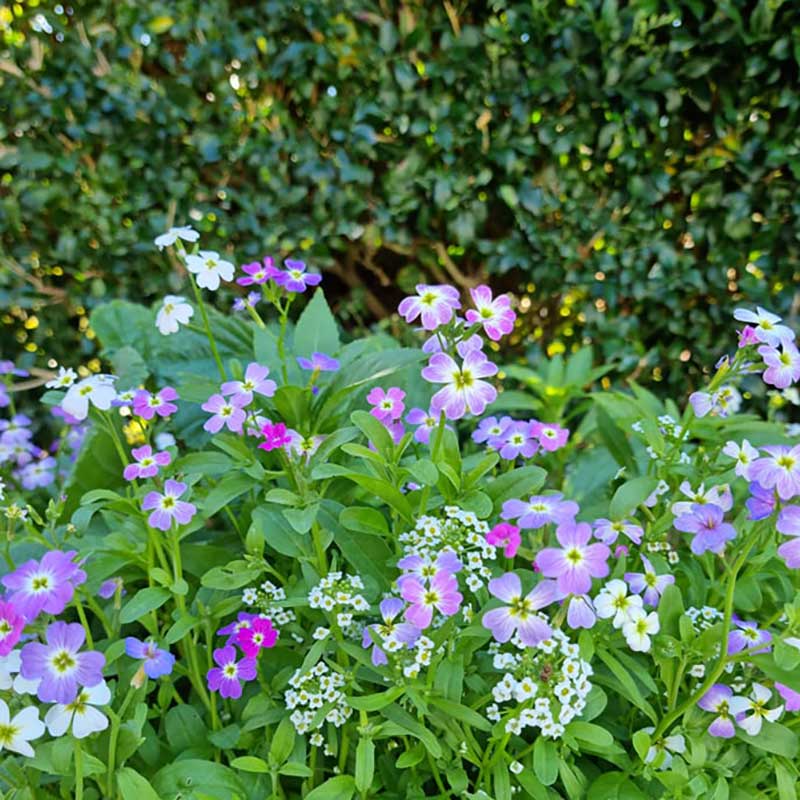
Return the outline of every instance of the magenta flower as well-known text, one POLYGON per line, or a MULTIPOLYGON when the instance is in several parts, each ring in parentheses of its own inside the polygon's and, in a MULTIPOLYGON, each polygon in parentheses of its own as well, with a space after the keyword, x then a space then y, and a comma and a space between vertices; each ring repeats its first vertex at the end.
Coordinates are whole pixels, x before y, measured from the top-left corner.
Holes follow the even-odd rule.
POLYGON ((734 720, 749 708, 749 703, 746 697, 733 696, 733 690, 723 684, 714 684, 704 696, 698 701, 697 705, 704 710, 717 715, 709 726, 708 731, 712 736, 723 738, 732 738, 735 733, 734 720))
POLYGON ((275 393, 277 386, 275 382, 267 377, 270 371, 268 367, 252 362, 247 366, 243 381, 231 381, 223 383, 221 387, 221 394, 226 397, 231 395, 231 402, 237 398, 242 400, 242 406, 248 405, 252 402, 254 393, 267 397, 272 397, 275 393))
POLYGON ((177 411, 177 406, 172 401, 180 398, 174 387, 166 387, 155 394, 142 390, 137 391, 133 400, 133 412, 138 416, 147 420, 152 419, 156 414, 161 417, 167 417, 177 411))
POLYGON ((565 445, 569 436, 569 430, 552 423, 531 422, 531 434, 536 437, 544 450, 552 453, 565 445))
POLYGON ((263 617, 257 617, 247 626, 241 627, 236 633, 236 642, 240 647, 247 658, 257 658, 261 649, 272 648, 276 643, 279 633, 273 628, 271 620, 263 617))
POLYGON ((674 522, 674 527, 680 531, 694 534, 690 547, 693 553, 699 555, 707 551, 721 554, 727 541, 733 540, 736 536, 736 530, 731 524, 724 522, 724 512, 718 506, 711 504, 694 504, 690 513, 679 516, 674 522))
POLYGON ((431 401, 431 408, 436 412, 444 411, 447 418, 453 420, 460 419, 468 412, 475 415, 481 415, 488 404, 496 400, 497 392, 493 386, 480 378, 492 376, 498 372, 497 366, 490 362, 481 350, 469 350, 465 356, 461 366, 447 353, 437 353, 432 356, 428 365, 422 371, 422 377, 433 383, 441 383, 446 385, 435 393, 431 401))
POLYGON ((10 592, 7 599, 29 623, 43 611, 55 615, 60 614, 72 599, 75 587, 85 582, 87 574, 72 561, 77 551, 48 551, 40 561, 31 560, 18 567, 14 572, 2 577, 0 581, 10 592))
POLYGON ((249 402, 246 395, 239 395, 227 399, 220 394, 214 394, 200 407, 213 415, 205 423, 203 428, 210 433, 218 433, 224 426, 234 433, 241 433, 247 415, 243 409, 249 402))
POLYGON ((133 637, 126 637, 125 642, 125 652, 131 658, 142 661, 142 668, 145 675, 154 680, 160 677, 171 673, 175 662, 175 657, 167 650, 159 648, 153 641, 143 641, 133 637))
POLYGON ((400 649, 413 646, 420 634, 420 630, 410 623, 396 621, 398 616, 402 613, 405 606, 402 600, 395 598, 387 598, 382 600, 379 606, 382 622, 370 625, 365 627, 362 634, 362 648, 371 648, 371 660, 374 666, 386 665, 388 661, 385 651, 393 652, 400 649))
POLYGON ((538 529, 549 523, 561 524, 573 521, 579 510, 578 504, 573 501, 564 501, 561 492, 549 495, 531 496, 527 502, 517 499, 508 500, 503 505, 501 516, 504 520, 515 519, 520 528, 527 529, 538 529))
POLYGON ((45 634, 46 644, 38 642, 29 642, 21 649, 21 665, 20 674, 27 680, 40 680, 37 692, 38 698, 43 702, 69 704, 75 700, 79 687, 91 688, 103 681, 102 670, 105 664, 105 655, 95 651, 79 652, 84 643, 85 635, 83 627, 76 623, 55 622, 48 626, 45 634))
POLYGON ((458 290, 451 286, 418 284, 416 288, 417 295, 403 299, 397 309, 409 324, 421 316, 421 324, 425 330, 432 331, 442 325, 446 324, 452 319, 454 311, 461 306, 458 290))
POLYGON ((641 543, 644 531, 642 527, 629 520, 612 521, 601 517, 594 522, 594 534, 595 538, 607 545, 611 545, 615 543, 619 535, 623 534, 637 545, 641 543))
POLYGON ((268 256, 263 258, 263 263, 257 262, 242 265, 241 269, 246 275, 236 279, 236 283, 241 286, 260 285, 265 284, 269 279, 273 279, 281 272, 274 265, 274 260, 268 256))
POLYGON ((382 422, 387 423, 400 419, 405 408, 403 401, 406 393, 401 389, 397 387, 392 387, 385 391, 379 387, 375 387, 367 395, 367 402, 374 407, 370 410, 370 414, 382 422))
POLYGON ((283 262, 287 271, 278 271, 276 275, 272 276, 275 283, 282 287, 289 292, 303 293, 309 286, 316 286, 322 281, 322 275, 306 272, 306 266, 304 262, 297 260, 287 259, 283 262))
POLYGON ((502 435, 489 441, 489 445, 499 450, 500 457, 507 460, 513 460, 520 456, 524 458, 530 458, 536 453, 539 447, 539 442, 532 430, 532 423, 521 421, 514 421, 507 425, 502 435))
POLYGON ((4 657, 8 655, 20 639, 25 623, 25 619, 12 603, 6 602, 0 599, 0 657, 4 657))
POLYGON ((520 528, 509 523, 504 522, 496 525, 486 534, 486 539, 489 544, 496 546, 504 545, 504 555, 508 558, 514 558, 521 543, 520 528))
POLYGON ((490 580, 488 586, 490 593, 508 605, 488 611, 483 615, 482 625, 491 631, 494 639, 499 642, 507 642, 517 631, 521 642, 527 646, 534 646, 551 635, 552 631, 551 626, 535 612, 555 601, 559 595, 554 581, 541 581, 523 598, 520 579, 515 573, 507 573, 501 577, 490 580))
POLYGON ((755 652, 762 653, 769 652, 770 648, 769 644, 772 640, 772 636, 768 631, 759 629, 757 623, 753 621, 744 621, 734 617, 733 622, 737 629, 731 631, 728 637, 727 652, 729 656, 740 652, 746 649, 749 650, 760 645, 767 645, 755 652))
POLYGON ((405 611, 405 618, 413 625, 421 630, 427 628, 431 623, 434 608, 446 616, 453 616, 459 609, 464 596, 458 591, 458 583, 456 577, 443 570, 436 573, 427 587, 417 578, 411 576, 401 582, 401 597, 411 604, 405 611))
POLYGON ((738 331, 738 349, 750 345, 757 344, 759 341, 758 337, 754 328, 749 325, 744 325, 741 331, 738 331))
POLYGON ((310 359, 302 357, 297 357, 297 362, 302 369, 315 372, 332 371, 337 371, 340 367, 340 363, 338 360, 320 352, 314 352, 310 359))
POLYGON ((561 548, 544 548, 536 557, 535 563, 545 577, 556 578, 559 591, 563 597, 569 594, 582 595, 588 593, 591 587, 593 577, 601 578, 610 574, 607 561, 610 556, 610 550, 605 544, 599 543, 588 544, 591 538, 591 528, 588 524, 573 521, 560 524, 556 530, 556 536, 561 548))
POLYGON ((129 464, 124 469, 123 476, 126 480, 130 481, 138 478, 143 479, 153 477, 158 474, 159 468, 170 464, 171 460, 171 456, 169 452, 163 451, 153 453, 151 446, 146 445, 132 450, 132 454, 136 462, 129 464))
POLYGON ((671 574, 657 575, 650 561, 642 553, 641 558, 645 569, 645 573, 637 573, 629 572, 624 574, 624 579, 629 585, 631 592, 638 594, 643 593, 643 602, 652 607, 657 607, 661 596, 667 585, 674 584, 676 578, 671 574))
POLYGON ((756 459, 750 467, 749 477, 766 489, 776 489, 780 498, 784 500, 789 500, 800 493, 800 444, 791 447, 784 445, 773 445, 760 448, 769 455, 756 459))
POLYGON ((429 444, 431 435, 438 425, 439 421, 439 415, 432 410, 425 411, 420 408, 412 408, 406 416, 406 421, 409 425, 416 426, 414 434, 414 440, 423 444, 429 444))
POLYGON ((470 309, 465 312, 466 321, 472 324, 480 323, 488 337, 495 341, 512 332, 516 315, 510 306, 510 299, 508 295, 502 295, 493 299, 490 287, 483 285, 469 289, 476 310, 470 309))
POLYGON ((173 520, 179 525, 188 524, 196 513, 196 506, 191 503, 179 500, 180 496, 187 490, 187 484, 169 479, 165 482, 163 494, 153 491, 148 493, 144 498, 142 505, 144 511, 153 510, 148 519, 148 523, 151 527, 166 531, 170 530, 173 520))
POLYGON ((218 666, 211 669, 207 675, 208 688, 212 691, 218 691, 222 697, 236 699, 242 696, 242 683, 254 679, 257 674, 257 663, 255 659, 246 657, 237 662, 237 654, 235 649, 231 644, 221 648, 215 649, 213 653, 213 659, 218 666))
POLYGON ((766 345, 759 347, 758 352, 762 357, 766 368, 761 377, 765 383, 780 389, 785 389, 800 380, 800 353, 794 343, 789 341, 784 341, 779 349, 766 345))
POLYGON ((262 426, 261 432, 266 440, 258 445, 259 449, 269 451, 285 447, 290 443, 291 438, 287 432, 286 424, 282 423, 272 423, 268 422, 262 426))

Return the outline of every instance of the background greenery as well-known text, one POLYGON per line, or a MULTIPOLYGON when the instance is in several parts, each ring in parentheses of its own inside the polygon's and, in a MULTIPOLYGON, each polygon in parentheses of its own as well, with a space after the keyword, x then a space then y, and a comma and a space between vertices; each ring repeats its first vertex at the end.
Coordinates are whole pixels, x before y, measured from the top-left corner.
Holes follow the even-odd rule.
POLYGON ((75 364, 75 342, 91 354, 90 308, 110 296, 153 301, 178 277, 151 240, 171 222, 195 224, 207 245, 229 250, 240 263, 267 253, 299 256, 327 271, 327 294, 354 325, 387 317, 404 291, 420 278, 466 285, 492 272, 494 285, 519 292, 524 325, 513 343, 532 358, 594 340, 598 359, 624 352, 623 371, 685 391, 687 372, 714 362, 733 304, 743 298, 785 312, 798 303, 798 219, 800 6, 775 0, 753 2, 545 0, 526 2, 414 2, 174 0, 105 0, 74 5, 3 4, 0 14, 0 296, 7 307, 0 346, 4 355, 26 346, 36 362, 45 353, 75 364))

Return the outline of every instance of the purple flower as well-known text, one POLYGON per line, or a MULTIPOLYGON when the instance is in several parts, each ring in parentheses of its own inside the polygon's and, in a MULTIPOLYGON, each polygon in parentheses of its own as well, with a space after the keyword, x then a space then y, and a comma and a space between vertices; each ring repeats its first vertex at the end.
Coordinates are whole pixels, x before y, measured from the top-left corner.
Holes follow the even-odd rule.
POLYGON ((270 371, 268 367, 262 366, 252 361, 247 367, 242 381, 232 381, 223 383, 221 387, 221 395, 230 396, 232 401, 238 398, 242 400, 242 406, 248 405, 252 402, 254 393, 267 397, 272 397, 277 389, 277 385, 274 381, 267 378, 270 371))
POLYGON ((8 360, 0 361, 0 374, 12 374, 19 377, 26 377, 30 374, 26 370, 16 367, 13 361, 8 360))
POLYGON ((385 665, 388 661, 385 651, 391 652, 413 646, 420 634, 420 630, 410 623, 397 621, 397 617, 401 614, 405 607, 404 602, 397 598, 386 598, 380 604, 379 609, 383 622, 374 624, 365 627, 362 636, 362 648, 371 648, 371 660, 374 666, 385 665))
POLYGON ((0 657, 4 657, 8 655, 20 639, 25 623, 25 619, 15 606, 11 603, 0 600, 0 657))
POLYGON ((409 324, 421 316, 421 324, 425 330, 432 331, 442 325, 446 324, 452 319, 454 311, 461 306, 458 290, 451 286, 418 284, 416 288, 417 295, 403 299, 397 309, 409 324))
POLYGON ((723 484, 706 489, 702 483, 696 492, 692 490, 689 481, 683 481, 679 488, 682 494, 689 498, 689 501, 678 501, 671 506, 671 510, 675 517, 690 513, 695 504, 711 504, 715 505, 725 512, 729 511, 733 505, 733 496, 728 484, 723 484))
POLYGON ((105 664, 105 655, 95 651, 79 652, 84 643, 85 635, 83 627, 76 623, 55 622, 49 625, 45 634, 46 644, 31 641, 22 648, 20 674, 27 680, 40 680, 37 692, 38 698, 43 702, 69 704, 75 700, 80 686, 90 688, 102 682, 102 670, 105 664))
POLYGON ((788 568, 800 568, 800 505, 791 505, 783 508, 780 513, 775 527, 780 533, 793 537, 790 541, 785 542, 778 547, 778 554, 785 562, 788 568))
POLYGON ((248 308, 253 308, 262 300, 261 295, 257 292, 251 291, 244 297, 239 297, 235 299, 232 305, 232 310, 238 312, 246 310, 248 308))
POLYGON ((167 650, 159 648, 153 641, 143 641, 133 637, 126 637, 125 642, 125 651, 128 656, 134 659, 143 661, 142 668, 147 677, 154 679, 171 674, 176 658, 167 650))
POLYGON ((17 568, 14 572, 2 577, 0 581, 10 592, 7 600, 12 603, 29 623, 43 611, 55 615, 60 614, 72 599, 75 587, 86 581, 86 573, 72 561, 77 552, 48 551, 40 561, 31 560, 17 568))
POLYGON ((382 422, 387 423, 400 419, 403 413, 405 407, 403 401, 406 393, 401 389, 397 387, 391 387, 386 391, 379 387, 375 387, 367 395, 367 402, 374 407, 370 410, 370 414, 382 422))
POLYGON ((241 433, 247 415, 243 409, 249 402, 246 395, 239 395, 227 399, 220 394, 214 394, 200 407, 213 415, 203 424, 203 429, 213 434, 218 432, 224 427, 233 432, 241 433))
POLYGON ((769 517, 774 512, 777 502, 774 489, 766 489, 756 482, 752 482, 749 487, 751 495, 748 499, 745 504, 749 512, 749 520, 756 521, 769 517))
POLYGON ((402 597, 411 604, 405 611, 405 618, 413 625, 421 630, 427 628, 431 624, 433 609, 437 609, 440 613, 446 616, 451 616, 457 613, 464 596, 458 591, 457 578, 442 569, 432 579, 427 587, 422 581, 414 577, 409 577, 403 581, 400 588, 402 597))
POLYGON ((481 420, 478 426, 473 432, 472 437, 475 442, 479 443, 488 442, 490 446, 494 446, 493 442, 501 441, 507 427, 513 422, 511 418, 507 416, 498 421, 496 417, 491 416, 481 420))
POLYGON ((568 603, 567 618, 567 622, 570 628, 574 629, 583 628, 589 629, 593 627, 597 619, 591 596, 587 595, 575 595, 571 596, 568 603))
POLYGON ((645 573, 625 573, 624 578, 628 583, 632 592, 639 594, 643 592, 644 603, 652 607, 657 607, 661 596, 667 585, 675 584, 675 577, 669 574, 657 575, 650 561, 642 553, 641 558, 645 569, 645 573))
POLYGON ((599 543, 588 544, 591 537, 591 527, 586 523, 578 523, 572 521, 559 524, 556 530, 556 536, 561 548, 545 548, 537 555, 535 563, 544 576, 557 579, 558 589, 562 596, 570 594, 582 595, 589 592, 593 577, 604 577, 610 573, 607 561, 610 556, 610 550, 605 544, 599 543))
POLYGON ((257 619, 259 615, 246 612, 239 612, 236 620, 230 623, 217 631, 217 635, 229 637, 227 644, 231 644, 237 639, 239 631, 250 627, 255 619, 257 619))
MULTIPOLYGON (((762 644, 767 645, 772 640, 772 636, 768 631, 759 629, 756 622, 752 621, 744 621, 734 617, 733 623, 739 629, 729 632, 727 650, 728 655, 732 655, 746 649, 749 650, 762 644)), ((771 647, 767 646, 755 652, 762 653, 769 652, 771 647)))
POLYGON ((310 359, 302 357, 297 357, 297 362, 302 369, 315 372, 332 371, 337 371, 340 367, 340 363, 338 360, 320 352, 314 352, 310 359))
POLYGON ((322 281, 322 275, 311 273, 305 273, 306 267, 304 262, 297 260, 287 259, 283 262, 287 271, 277 271, 276 275, 272 276, 274 282, 289 292, 297 292, 302 293, 310 286, 316 286, 322 281))
POLYGON ((775 347, 765 345, 758 348, 758 353, 761 355, 766 368, 762 375, 763 381, 767 384, 774 386, 779 389, 785 389, 800 380, 800 353, 794 343, 785 341, 779 350, 775 347))
POLYGON ((402 585, 403 581, 410 577, 417 577, 424 581, 432 580, 440 571, 452 574, 458 573, 464 566, 452 550, 445 549, 438 554, 435 559, 430 556, 410 555, 399 560, 397 567, 406 573, 397 578, 398 585, 402 585))
POLYGON ((291 437, 287 434, 287 429, 284 423, 272 423, 268 422, 261 427, 261 432, 266 440, 258 445, 259 449, 269 451, 285 447, 291 442, 291 437))
POLYGON ((556 424, 533 421, 531 424, 531 435, 536 437, 544 450, 552 453, 565 445, 568 439, 570 433, 568 429, 562 428, 556 424))
POLYGON ((538 529, 549 523, 561 524, 572 521, 579 510, 578 504, 572 501, 564 501, 561 493, 556 493, 549 495, 531 496, 527 502, 517 499, 508 500, 503 505, 501 516, 504 520, 515 519, 519 527, 525 529, 538 529))
POLYGON ((714 504, 694 504, 690 513, 679 516, 674 522, 674 527, 680 531, 694 534, 690 547, 693 553, 700 555, 708 550, 717 554, 722 553, 726 542, 732 540, 736 537, 736 530, 731 524, 724 522, 724 511, 714 504))
POLYGON ((532 431, 532 423, 521 421, 515 421, 508 424, 500 437, 490 441, 490 445, 499 451, 501 458, 508 460, 514 460, 519 456, 530 458, 536 453, 539 447, 539 442, 532 431))
POLYGON ((495 341, 512 332, 516 315, 510 306, 510 299, 508 295, 502 295, 493 299, 490 287, 483 285, 469 289, 476 310, 470 309, 465 312, 466 321, 472 324, 480 323, 488 337, 495 341))
POLYGON ((785 701, 785 710, 791 712, 800 711, 800 693, 783 684, 775 682, 775 689, 785 701))
POLYGON ((507 558, 513 558, 516 554, 521 543, 520 528, 509 523, 504 523, 496 524, 486 535, 486 539, 489 544, 496 546, 504 545, 504 556, 507 558))
POLYGON ((103 582, 100 586, 96 594, 103 599, 109 599, 116 594, 119 589, 120 595, 124 595, 126 593, 123 585, 123 581, 121 577, 113 577, 103 582))
POLYGON ((171 456, 169 452, 163 451, 153 453, 151 446, 146 445, 131 450, 136 463, 129 464, 124 468, 123 476, 126 480, 130 481, 138 478, 143 479, 153 477, 158 474, 159 468, 170 464, 171 460, 171 456))
POLYGON ((754 328, 749 325, 744 325, 741 331, 738 331, 738 348, 747 347, 745 346, 756 344, 759 342, 758 336, 754 328))
POLYGON ((747 710, 749 704, 746 698, 738 696, 733 696, 733 690, 723 684, 714 684, 709 690, 698 702, 698 706, 702 709, 717 715, 708 728, 708 732, 713 736, 721 738, 732 738, 735 733, 734 719, 747 710))
POLYGON ((488 587, 491 594, 504 602, 506 606, 490 610, 483 615, 482 625, 491 631, 494 639, 499 642, 507 642, 517 631, 521 642, 527 646, 534 646, 551 635, 552 631, 548 623, 535 612, 556 600, 559 594, 554 581, 541 581, 526 596, 522 596, 521 581, 515 573, 507 573, 501 577, 489 581, 488 587))
POLYGON ((236 634, 236 642, 248 658, 256 658, 262 649, 274 647, 278 637, 278 631, 273 628, 271 620, 260 616, 252 620, 251 624, 238 630, 236 634))
POLYGON ((766 446, 760 449, 769 455, 755 460, 750 468, 749 477, 767 489, 776 489, 780 498, 784 500, 789 500, 800 493, 800 444, 791 447, 783 445, 766 446))
POLYGON ((439 416, 433 410, 425 411, 420 408, 412 408, 406 416, 406 422, 410 425, 417 426, 414 435, 415 441, 424 444, 429 444, 431 435, 436 428, 439 422, 439 416))
POLYGON ((463 363, 460 367, 451 356, 445 353, 437 353, 432 356, 428 365, 422 371, 422 377, 432 383, 441 383, 446 385, 435 393, 431 401, 431 408, 436 412, 444 411, 447 418, 453 420, 460 419, 468 412, 475 415, 481 415, 488 404, 494 401, 497 395, 495 387, 480 378, 492 376, 497 373, 497 366, 489 361, 481 350, 469 350, 464 357, 463 363))
POLYGON ((594 535, 596 539, 608 545, 615 544, 620 532, 637 545, 641 543, 644 531, 642 527, 629 520, 612 521, 601 517, 594 522, 594 535))
POLYGON ((242 695, 242 682, 254 679, 257 673, 257 664, 256 659, 245 657, 237 662, 237 652, 231 644, 221 648, 215 649, 213 653, 213 659, 218 666, 211 669, 207 675, 208 688, 212 691, 218 691, 222 697, 236 699, 242 695))
POLYGON ((142 389, 136 392, 133 402, 133 412, 142 419, 150 420, 157 414, 161 417, 167 417, 177 411, 177 406, 172 401, 180 398, 174 388, 166 387, 154 394, 142 389))
POLYGON ((265 283, 270 279, 274 279, 280 274, 280 270, 274 266, 274 260, 268 256, 263 258, 263 263, 259 262, 254 262, 242 265, 241 269, 245 276, 236 279, 236 283, 241 286, 261 285, 265 283))
POLYGON ((23 414, 17 414, 9 420, 0 419, 0 441, 5 444, 11 445, 27 443, 32 436, 32 432, 29 428, 32 422, 30 418, 23 414))
POLYGON ((171 530, 173 519, 179 525, 188 524, 196 513, 196 507, 191 503, 177 499, 187 490, 187 485, 169 478, 165 483, 163 494, 153 491, 148 493, 144 498, 141 508, 146 511, 153 510, 148 519, 149 526, 165 531, 171 530))
POLYGON ((17 476, 23 488, 29 490, 50 485, 55 479, 55 472, 57 468, 57 462, 53 457, 48 457, 43 459, 29 464, 21 469, 17 476))

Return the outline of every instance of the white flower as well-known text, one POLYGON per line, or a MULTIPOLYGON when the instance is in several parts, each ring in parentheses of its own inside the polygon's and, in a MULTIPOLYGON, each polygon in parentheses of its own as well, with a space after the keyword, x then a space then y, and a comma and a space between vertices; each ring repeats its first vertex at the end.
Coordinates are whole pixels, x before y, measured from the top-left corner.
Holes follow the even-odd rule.
POLYGON ((621 628, 624 624, 641 614, 643 603, 642 598, 638 595, 628 595, 629 587, 623 580, 615 579, 608 582, 597 595, 594 602, 597 615, 601 618, 613 617, 612 623, 615 628, 621 628))
POLYGON ((104 706, 109 703, 111 695, 106 682, 102 682, 93 687, 80 689, 75 700, 66 705, 58 704, 52 706, 46 714, 44 721, 50 734, 56 738, 64 735, 72 723, 72 734, 79 739, 84 738, 95 732, 103 731, 109 726, 108 718, 92 706, 104 706))
POLYGON ((779 324, 782 318, 757 306, 757 312, 742 308, 736 309, 733 316, 736 320, 748 323, 754 326, 756 338, 761 342, 776 347, 783 342, 793 342, 795 338, 794 332, 787 326, 779 324))
POLYGON ((162 432, 155 435, 155 442, 156 446, 160 451, 172 446, 176 445, 176 441, 174 436, 167 432, 162 432))
POLYGON ((219 254, 213 251, 201 251, 196 255, 187 255, 186 260, 187 269, 197 276, 197 285, 213 291, 219 288, 220 280, 229 281, 233 279, 235 269, 232 263, 221 259, 219 254))
POLYGON ((772 710, 765 707, 771 698, 772 694, 771 690, 760 684, 754 682, 750 696, 747 700, 747 706, 744 713, 753 712, 748 716, 736 722, 751 736, 755 736, 761 731, 763 720, 774 722, 779 718, 783 710, 783 703, 772 710))
POLYGON ((748 478, 749 467, 753 461, 759 457, 759 451, 749 443, 747 439, 743 439, 741 446, 733 441, 728 441, 722 451, 723 453, 736 461, 735 472, 737 476, 748 478))
POLYGON ((622 626, 622 632, 626 639, 628 645, 633 651, 645 652, 649 651, 651 644, 650 634, 658 633, 660 626, 658 617, 656 612, 652 612, 646 615, 641 610, 622 626))
POLYGON ((8 706, 5 701, 0 700, 0 751, 5 749, 31 758, 36 754, 28 742, 41 736, 45 730, 45 726, 39 718, 39 712, 37 708, 30 706, 17 713, 11 720, 8 706))
POLYGON ((59 367, 58 374, 44 385, 48 388, 68 388, 72 386, 77 377, 75 371, 70 368, 59 367))
MULTIPOLYGON (((673 760, 673 753, 683 754, 686 749, 685 738, 680 734, 675 734, 655 741, 650 747, 645 757, 644 762, 650 764, 657 760, 658 755, 663 752, 663 757, 657 769, 665 770, 670 768, 673 760)), ((642 730, 650 735, 654 734, 654 727, 647 727, 642 730)))
POLYGON ((163 335, 167 335, 177 333, 181 325, 187 325, 194 313, 192 306, 187 303, 185 298, 180 296, 166 295, 163 300, 162 306, 157 313, 156 318, 156 325, 159 331, 163 335))
POLYGON ((198 240, 200 234, 189 226, 171 227, 166 233, 158 236, 154 241, 155 245, 161 250, 172 245, 179 239, 190 242, 194 242, 198 240))
POLYGON ((518 761, 512 761, 509 765, 509 769, 513 774, 517 775, 521 773, 524 768, 522 764, 518 761))
POLYGON ((71 386, 61 402, 61 408, 67 413, 79 420, 85 419, 88 415, 90 401, 97 409, 108 410, 117 396, 114 386, 115 377, 102 374, 88 377, 71 386))

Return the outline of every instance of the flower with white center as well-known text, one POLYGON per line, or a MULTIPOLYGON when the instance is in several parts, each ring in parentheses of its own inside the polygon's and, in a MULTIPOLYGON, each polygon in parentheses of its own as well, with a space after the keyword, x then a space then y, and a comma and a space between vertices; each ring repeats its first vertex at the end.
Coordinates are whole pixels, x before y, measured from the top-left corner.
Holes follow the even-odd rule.
POLYGON ((29 742, 42 736, 45 730, 45 726, 39 718, 39 712, 37 708, 30 706, 17 713, 13 719, 10 718, 9 708, 5 701, 0 700, 0 751, 7 750, 32 758, 35 754, 29 742))
POLYGON ((759 457, 759 451, 749 443, 748 439, 744 439, 740 445, 733 441, 728 441, 723 448, 722 453, 736 460, 735 471, 736 475, 741 477, 748 478, 749 468, 753 461, 759 457))
POLYGON ((622 625, 622 631, 628 645, 632 650, 640 652, 649 652, 651 645, 650 635, 658 633, 660 629, 660 625, 658 616, 656 612, 645 613, 641 611, 631 616, 632 617, 622 625))
POLYGON ((72 386, 77 378, 77 375, 73 369, 69 368, 59 367, 58 374, 44 385, 48 388, 59 389, 67 389, 72 386))
POLYGON ((612 618, 612 625, 619 630, 626 622, 633 621, 642 614, 643 602, 641 596, 634 594, 628 595, 629 586, 623 580, 615 579, 610 581, 603 587, 594 600, 594 605, 597 615, 602 619, 612 618))
POLYGON ((771 690, 761 684, 754 683, 750 695, 747 699, 747 705, 744 710, 744 714, 749 714, 749 716, 737 717, 738 724, 751 736, 756 736, 761 730, 763 721, 776 722, 779 718, 783 710, 783 704, 771 709, 767 709, 766 705, 770 700, 772 696, 771 690))
POLYGON ((90 404, 101 410, 109 410, 117 395, 114 385, 116 378, 110 375, 101 374, 88 377, 72 385, 68 390, 61 403, 62 410, 79 420, 87 419, 90 404))
POLYGON ((197 276, 197 286, 214 291, 219 288, 220 280, 229 281, 233 280, 235 269, 234 265, 230 262, 223 260, 217 252, 200 250, 198 254, 186 256, 186 265, 188 270, 197 276))
POLYGON ((199 238, 199 233, 189 226, 181 226, 177 227, 172 227, 166 232, 160 235, 154 240, 154 244, 161 250, 176 243, 179 239, 191 243, 196 242, 199 238))
POLYGON ((194 310, 184 297, 180 296, 166 295, 163 300, 161 307, 157 313, 156 318, 156 325, 159 331, 163 335, 167 335, 177 333, 181 325, 186 325, 194 314, 194 310))
POLYGON ((72 733, 75 738, 82 739, 95 732, 103 731, 109 726, 108 718, 94 706, 105 706, 110 702, 111 694, 107 685, 104 681, 94 687, 80 689, 76 698, 70 704, 57 704, 51 707, 45 716, 44 721, 51 736, 59 737, 65 734, 72 725, 72 733))

